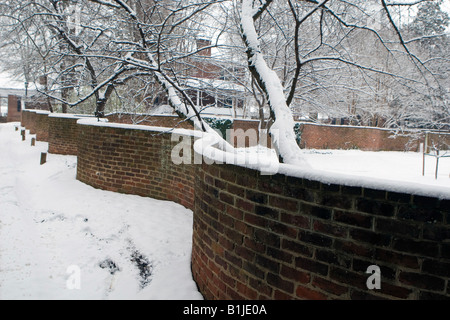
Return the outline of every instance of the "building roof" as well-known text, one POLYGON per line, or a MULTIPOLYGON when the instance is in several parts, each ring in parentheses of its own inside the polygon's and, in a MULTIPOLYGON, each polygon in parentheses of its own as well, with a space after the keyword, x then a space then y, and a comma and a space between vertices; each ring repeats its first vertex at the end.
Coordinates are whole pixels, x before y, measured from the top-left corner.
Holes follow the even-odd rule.
MULTIPOLYGON (((8 97, 8 95, 15 95, 23 97, 25 96, 25 89, 9 88, 0 88, 0 97, 8 97)), ((28 96, 34 95, 37 92, 34 90, 28 90, 28 96)))

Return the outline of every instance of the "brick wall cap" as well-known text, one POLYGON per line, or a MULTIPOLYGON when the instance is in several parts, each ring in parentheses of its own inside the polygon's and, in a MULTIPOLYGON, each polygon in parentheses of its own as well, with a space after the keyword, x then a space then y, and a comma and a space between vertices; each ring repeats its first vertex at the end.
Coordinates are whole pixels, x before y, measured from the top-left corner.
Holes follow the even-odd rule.
POLYGON ((49 115, 50 113, 49 111, 39 110, 34 111, 37 113, 35 114, 45 115, 49 115))
POLYGON ((122 113, 118 112, 113 112, 105 115, 105 117, 109 117, 117 115, 118 116, 131 116, 131 115, 135 116, 139 116, 158 117, 169 117, 178 118, 179 116, 175 114, 156 113, 155 114, 141 113, 123 112, 122 113))
POLYGON ((87 118, 91 119, 95 118, 94 116, 90 115, 69 114, 66 113, 53 113, 49 114, 49 117, 54 118, 68 118, 79 119, 83 119, 87 118))
POLYGON ((112 123, 105 119, 99 119, 96 118, 92 119, 79 119, 76 124, 82 125, 107 127, 112 128, 126 129, 135 130, 146 131, 159 132, 163 133, 165 132, 188 136, 197 137, 202 137, 202 132, 194 130, 162 127, 149 126, 143 125, 139 125, 116 123, 112 123))

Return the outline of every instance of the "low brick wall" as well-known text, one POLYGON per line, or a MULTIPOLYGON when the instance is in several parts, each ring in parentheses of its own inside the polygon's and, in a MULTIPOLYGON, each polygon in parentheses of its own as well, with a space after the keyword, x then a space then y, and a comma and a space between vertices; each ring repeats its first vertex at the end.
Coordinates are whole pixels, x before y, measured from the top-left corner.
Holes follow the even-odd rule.
POLYGON ((450 299, 450 201, 433 198, 366 188, 322 183, 317 181, 278 174, 271 176, 260 175, 258 171, 229 165, 203 164, 196 175, 192 264, 193 276, 206 299, 450 299), (369 290, 366 284, 369 275, 365 272, 370 265, 378 265, 381 270, 381 289, 369 290))
POLYGON ((46 142, 48 141, 49 133, 49 124, 48 117, 50 113, 47 111, 36 111, 35 114, 35 126, 36 140, 38 141, 42 141, 46 142))
POLYGON ((48 117, 48 124, 49 128, 48 139, 48 153, 67 155, 77 155, 78 141, 79 126, 77 125, 77 121, 86 117, 70 114, 50 114, 48 117))
POLYGON ((155 130, 142 130, 119 124, 84 124, 79 122, 78 158, 77 167, 77 179, 96 188, 117 192, 150 197, 157 199, 173 201, 193 210, 194 190, 194 175, 195 165, 177 165, 172 162, 171 157, 172 149, 178 142, 172 142, 170 134, 155 130))
POLYGON ((21 125, 23 127, 24 127, 29 130, 30 134, 35 134, 36 132, 36 119, 37 115, 36 114, 37 110, 31 109, 24 109, 26 110, 22 110, 21 125))
MULTIPOLYGON (((311 149, 341 149, 345 150, 352 149, 357 149, 367 151, 420 151, 420 144, 424 142, 424 134, 417 134, 414 136, 405 136, 399 135, 394 137, 391 131, 387 129, 368 127, 363 127, 315 124, 311 123, 300 123, 299 131, 301 135, 300 147, 311 149)), ((245 133, 248 129, 258 131, 259 121, 234 119, 233 124, 233 130, 242 129, 245 133)), ((443 142, 449 144, 450 138, 441 138, 443 142)), ((252 146, 256 144, 251 142, 246 146, 252 146)), ((435 137, 437 134, 432 134, 431 136, 435 137)), ((270 136, 268 145, 270 146, 270 136)))
POLYGON ((13 95, 8 95, 8 107, 7 122, 20 122, 21 120, 21 112, 22 108, 21 103, 21 99, 19 96, 13 95))
POLYGON ((414 138, 403 136, 393 137, 390 130, 377 128, 345 126, 325 125, 302 123, 300 127, 301 137, 301 141, 300 145, 302 148, 315 149, 358 149, 366 151, 419 151, 420 141, 414 138))

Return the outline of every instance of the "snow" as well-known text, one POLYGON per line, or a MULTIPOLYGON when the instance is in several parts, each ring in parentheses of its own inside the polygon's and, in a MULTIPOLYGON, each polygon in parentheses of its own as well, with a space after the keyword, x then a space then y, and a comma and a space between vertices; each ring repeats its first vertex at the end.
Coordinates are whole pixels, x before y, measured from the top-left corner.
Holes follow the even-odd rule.
POLYGON ((36 115, 37 114, 44 115, 49 115, 50 113, 50 111, 42 110, 35 110, 36 115))
POLYGON ((190 267, 193 212, 173 202, 155 200, 150 198, 121 194, 95 189, 76 180, 76 157, 48 154, 45 165, 39 165, 40 153, 47 151, 48 143, 36 141, 36 147, 31 147, 28 131, 26 141, 21 140, 20 131, 13 130, 19 123, 0 124, 0 299, 175 299, 202 300, 192 276, 190 267))
MULTIPOLYGON (((59 118, 76 119, 85 118, 94 119, 94 117, 97 121, 97 117, 96 119, 95 116, 91 115, 75 114, 61 113, 52 113, 48 114, 48 117, 55 118, 59 118)), ((34 111, 36 110, 32 110, 30 111, 34 111)))
POLYGON ((207 107, 203 107, 203 109, 201 109, 200 114, 204 117, 214 117, 222 119, 234 119, 237 117, 242 117, 243 115, 243 110, 241 109, 236 110, 232 108, 218 107, 213 106, 209 106, 207 107), (236 114, 236 117, 233 115, 236 114))
POLYGON ((160 105, 151 110, 150 114, 153 115, 175 115, 175 111, 174 110, 170 105, 163 104, 161 105, 160 105))
POLYGON ((425 175, 422 176, 423 155, 419 152, 393 152, 381 151, 375 152, 356 150, 301 150, 305 159, 312 167, 308 170, 285 164, 280 164, 278 173, 310 179, 329 184, 336 184, 377 189, 423 196, 437 197, 443 199, 450 199, 450 158, 441 158, 439 162, 438 176, 435 180, 435 173, 436 161, 435 157, 426 156, 425 163, 425 175))
POLYGON ((225 163, 228 164, 241 166, 259 171, 264 175, 272 175, 277 173, 279 168, 278 156, 274 150, 261 146, 257 146, 249 148, 235 148, 231 150, 222 150, 216 147, 218 144, 218 139, 214 136, 206 133, 202 138, 197 140, 194 144, 194 150, 199 154, 203 154, 203 161, 208 164, 214 163, 221 164, 225 163))

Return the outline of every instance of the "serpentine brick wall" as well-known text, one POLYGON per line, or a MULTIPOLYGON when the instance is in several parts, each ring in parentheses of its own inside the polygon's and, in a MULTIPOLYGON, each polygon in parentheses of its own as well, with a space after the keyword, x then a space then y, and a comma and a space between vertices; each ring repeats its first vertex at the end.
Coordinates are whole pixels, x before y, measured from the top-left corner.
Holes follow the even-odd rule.
POLYGON ((51 112, 31 109, 26 109, 21 111, 21 125, 29 130, 30 134, 36 134, 36 140, 41 141, 48 141, 49 133, 49 126, 48 117, 51 112))
POLYGON ((77 124, 78 119, 81 119, 85 117, 67 114, 52 114, 48 116, 48 124, 49 128, 48 139, 48 151, 53 154, 72 155, 77 155, 78 141, 78 131, 79 127, 77 124))
MULTIPOLYGON (((323 125, 307 123, 300 124, 301 140, 300 146, 303 148, 316 149, 358 149, 368 151, 420 151, 420 145, 425 142, 425 131, 417 132, 404 132, 409 135, 395 135, 388 129, 369 127, 362 127, 331 125, 323 125)), ((447 132, 441 132, 434 131, 428 134, 428 144, 438 146, 442 150, 448 150, 450 143, 450 134, 447 132)))
POLYGON ((450 299, 450 200, 386 189, 358 186, 354 183, 331 184, 317 178, 297 177, 282 170, 276 175, 261 175, 257 170, 226 164, 175 165, 171 158, 172 149, 180 142, 159 129, 152 127, 91 123, 79 119, 77 179, 97 188, 174 201, 193 210, 193 231, 192 272, 200 291, 207 299, 450 299), (371 264, 380 267, 381 289, 369 289, 366 282, 371 274, 365 273, 371 264))
POLYGON ((43 141, 47 142, 48 141, 49 133, 49 124, 48 120, 49 112, 47 111, 39 111, 39 110, 34 113, 35 121, 35 128, 36 140, 39 141, 43 141))
POLYGON ((16 121, 20 122, 21 120, 21 112, 22 108, 21 103, 21 99, 19 96, 13 95, 8 95, 8 107, 7 122, 16 122, 16 121))
POLYGON ((22 110, 21 125, 23 127, 24 127, 29 130, 30 134, 35 134, 36 132, 36 111, 38 110, 28 109, 24 109, 26 110, 22 110))

